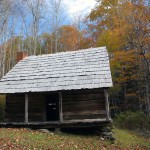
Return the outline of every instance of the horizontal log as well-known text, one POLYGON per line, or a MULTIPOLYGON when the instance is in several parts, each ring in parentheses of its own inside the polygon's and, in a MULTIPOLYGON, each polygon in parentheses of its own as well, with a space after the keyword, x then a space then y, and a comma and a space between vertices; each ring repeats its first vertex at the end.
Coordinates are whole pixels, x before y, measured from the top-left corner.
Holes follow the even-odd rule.
POLYGON ((16 93, 14 94, 7 94, 7 97, 25 97, 25 94, 23 93, 17 93, 19 94, 16 93))
POLYGON ((85 103, 90 101, 91 102, 98 101, 99 102, 103 102, 106 100, 102 97, 98 98, 88 98, 84 99, 86 98, 81 99, 83 98, 74 99, 76 98, 72 99, 71 98, 67 99, 63 98, 63 103, 68 103, 81 102, 81 101, 85 102, 85 103))
POLYGON ((79 111, 90 110, 88 111, 99 110, 105 110, 105 107, 103 106, 97 106, 91 107, 87 106, 89 107, 85 106, 81 106, 77 107, 78 106, 74 107, 63 107, 63 112, 70 111, 74 112, 79 111))
POLYGON ((25 101, 10 101, 8 102, 7 100, 6 105, 12 105, 10 104, 15 105, 20 104, 24 105, 25 103, 25 101))
POLYGON ((24 119, 25 114, 21 113, 13 114, 9 114, 9 112, 6 116, 8 117, 6 118, 11 118, 15 117, 13 118, 17 117, 15 118, 19 117, 23 117, 24 119))
POLYGON ((92 107, 88 106, 89 107, 85 106, 78 106, 80 107, 77 106, 75 107, 65 107, 63 108, 63 112, 68 111, 76 111, 89 110, 91 111, 96 110, 105 110, 105 107, 101 106, 96 106, 92 107))
POLYGON ((7 99, 10 99, 8 100, 13 99, 17 99, 15 98, 20 99, 26 98, 25 97, 25 95, 19 96, 11 95, 13 96, 7 96, 7 99))
POLYGON ((26 104, 24 103, 6 103, 6 105, 7 107, 12 106, 12 107, 17 106, 17 107, 20 106, 24 106, 26 104))
POLYGON ((105 101, 103 100, 94 100, 90 101, 81 101, 75 102, 77 101, 64 102, 62 103, 63 107, 67 107, 74 106, 72 107, 77 106, 90 106, 91 107, 95 106, 99 106, 103 105, 101 106, 105 105, 105 101))
POLYGON ((31 111, 34 110, 32 111, 37 111, 44 110, 44 107, 36 106, 34 107, 29 107, 29 109, 27 110, 31 111))
POLYGON ((77 100, 75 101, 80 100, 78 101, 83 100, 92 100, 105 99, 104 94, 103 95, 99 94, 88 94, 84 95, 65 95, 67 96, 62 95, 63 102, 64 101, 71 101, 69 100, 73 101, 71 100, 77 100))
POLYGON ((31 108, 28 112, 31 114, 36 113, 43 113, 45 111, 42 109, 35 109, 31 110, 31 108))
POLYGON ((37 121, 35 122, 40 121, 38 122, 46 121, 42 118, 36 117, 32 118, 29 118, 29 122, 34 122, 37 121))
POLYGON ((43 116, 43 113, 35 113, 31 114, 30 112, 29 116, 31 117, 32 116, 43 116))
POLYGON ((42 115, 41 114, 39 115, 29 115, 29 121, 44 121, 44 119, 42 115))
POLYGON ((46 100, 46 98, 42 97, 36 97, 38 98, 33 97, 29 97, 29 101, 33 102, 42 101, 40 102, 45 102, 46 100))
MULTIPOLYGON (((9 114, 9 112, 6 116, 6 117, 11 119, 12 118, 16 118, 20 117, 24 118, 25 116, 25 114, 23 113, 13 114, 9 114)), ((29 114, 29 117, 38 117, 36 116, 40 117, 43 117, 43 113, 32 113, 34 114, 29 114)))
POLYGON ((76 115, 72 116, 63 116, 63 120, 65 121, 66 120, 72 120, 85 119, 102 119, 106 118, 106 115, 101 114, 103 115, 96 114, 94 115, 78 115, 74 116, 76 115))
POLYGON ((18 107, 24 108, 25 106, 25 105, 21 103, 22 104, 19 103, 17 104, 7 104, 6 107, 9 108, 14 109, 12 108, 18 109, 18 107))
POLYGON ((43 111, 44 109, 44 107, 36 106, 32 107, 28 107, 30 108, 27 110, 32 111, 43 111))
POLYGON ((20 110, 22 109, 18 110, 19 109, 8 109, 10 110, 7 109, 6 113, 9 114, 11 114, 15 116, 15 115, 19 113, 24 114, 25 110, 25 109, 20 110))
POLYGON ((25 99, 20 99, 14 98, 16 99, 9 99, 8 101, 8 98, 6 102, 9 103, 21 103, 25 101, 25 99))
POLYGON ((43 97, 47 95, 47 93, 45 92, 41 92, 43 93, 29 93, 29 97, 43 97))
POLYGON ((15 122, 19 123, 24 122, 24 118, 15 118, 11 119, 8 119, 5 121, 10 122, 15 122))
POLYGON ((42 108, 46 106, 45 104, 41 103, 29 103, 29 107, 32 108, 42 108))
POLYGON ((77 115, 97 115, 106 114, 106 111, 104 110, 99 111, 101 110, 89 111, 85 110, 87 111, 83 111, 69 112, 64 112, 63 115, 66 116, 70 116, 74 115, 72 116, 77 115))
POLYGON ((6 113, 10 114, 8 113, 13 114, 15 115, 17 113, 24 113, 25 111, 25 109, 10 109, 6 108, 6 113))
POLYGON ((75 94, 77 95, 80 94, 78 95, 83 94, 92 93, 90 94, 95 93, 104 93, 104 89, 100 88, 102 89, 90 89, 76 90, 64 91, 61 93, 66 95, 71 94, 75 94))
POLYGON ((81 107, 67 107, 63 108, 63 112, 69 111, 73 111, 73 112, 77 111, 90 110, 90 111, 97 110, 105 110, 105 107, 101 106, 89 107, 83 106, 79 106, 81 107))

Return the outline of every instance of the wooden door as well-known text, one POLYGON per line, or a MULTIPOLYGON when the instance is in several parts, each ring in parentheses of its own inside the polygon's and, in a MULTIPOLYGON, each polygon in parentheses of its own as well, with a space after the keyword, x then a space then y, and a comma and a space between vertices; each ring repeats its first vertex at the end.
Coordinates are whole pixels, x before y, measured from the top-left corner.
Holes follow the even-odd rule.
POLYGON ((46 117, 47 121, 59 121, 59 94, 50 94, 48 95, 47 96, 46 111, 46 117))

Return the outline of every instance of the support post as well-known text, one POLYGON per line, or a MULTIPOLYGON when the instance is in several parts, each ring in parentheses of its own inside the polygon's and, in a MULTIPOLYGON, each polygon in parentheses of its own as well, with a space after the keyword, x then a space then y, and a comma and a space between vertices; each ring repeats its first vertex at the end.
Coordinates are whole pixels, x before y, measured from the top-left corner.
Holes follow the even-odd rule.
POLYGON ((109 104, 108 93, 108 89, 104 89, 105 99, 106 113, 106 120, 109 121, 110 119, 110 115, 109 104))
POLYGON ((63 118, 62 107, 62 94, 63 93, 59 92, 59 112, 60 122, 63 122, 63 118))
POLYGON ((28 123, 28 94, 26 92, 25 97, 25 123, 28 123))

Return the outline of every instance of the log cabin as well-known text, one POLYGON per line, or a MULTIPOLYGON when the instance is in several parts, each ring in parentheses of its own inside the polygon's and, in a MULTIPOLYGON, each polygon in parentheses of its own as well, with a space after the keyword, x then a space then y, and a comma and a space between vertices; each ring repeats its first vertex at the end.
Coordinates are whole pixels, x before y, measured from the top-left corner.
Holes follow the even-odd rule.
POLYGON ((6 114, 5 121, 3 125, 26 126, 39 126, 43 125, 47 127, 55 127, 88 126, 98 126, 106 123, 110 123, 111 119, 109 109, 108 90, 112 85, 112 79, 110 69, 109 59, 108 54, 106 47, 101 47, 97 48, 93 48, 75 51, 35 56, 26 56, 24 52, 20 52, 18 56, 18 62, 0 81, 0 94, 6 94, 6 114))

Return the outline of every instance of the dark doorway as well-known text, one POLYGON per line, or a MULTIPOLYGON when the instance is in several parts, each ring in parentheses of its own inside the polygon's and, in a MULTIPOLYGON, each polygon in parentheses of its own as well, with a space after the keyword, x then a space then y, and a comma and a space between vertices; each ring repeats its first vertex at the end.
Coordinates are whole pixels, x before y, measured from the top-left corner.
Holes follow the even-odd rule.
POLYGON ((59 94, 50 94, 48 95, 47 95, 46 110, 46 117, 47 121, 59 121, 59 94))

